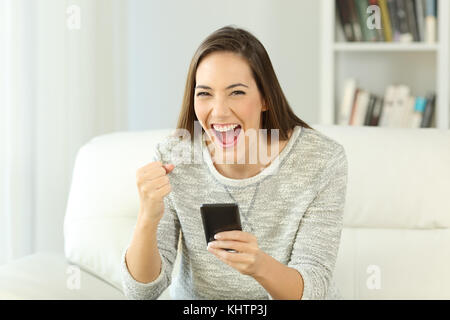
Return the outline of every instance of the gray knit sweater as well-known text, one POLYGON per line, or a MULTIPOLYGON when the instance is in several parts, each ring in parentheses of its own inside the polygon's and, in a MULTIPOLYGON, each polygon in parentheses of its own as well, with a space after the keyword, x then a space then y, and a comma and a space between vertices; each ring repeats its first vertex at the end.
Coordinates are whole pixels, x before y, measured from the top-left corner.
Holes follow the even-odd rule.
POLYGON ((169 136, 157 145, 153 161, 160 160, 163 164, 172 163, 177 166, 169 175, 172 191, 164 200, 166 209, 158 227, 157 237, 162 266, 160 276, 151 283, 140 283, 131 276, 125 262, 126 248, 122 255, 121 268, 122 282, 125 295, 132 299, 156 299, 172 283, 170 290, 172 299, 209 299, 214 300, 237 299, 273 299, 266 290, 251 276, 244 275, 224 263, 207 251, 200 211, 201 203, 225 203, 234 202, 229 191, 239 205, 243 230, 256 236, 259 248, 280 262, 299 271, 304 281, 303 299, 341 299, 340 295, 333 281, 333 272, 340 241, 347 184, 347 160, 344 148, 337 142, 317 131, 297 126, 287 144, 278 156, 277 161, 272 163, 257 175, 246 179, 230 179, 220 174, 214 166, 204 141, 199 149, 191 148, 191 144, 169 136), (180 272, 173 280, 171 275, 180 235, 182 252, 180 272), (200 161, 186 161, 186 152, 201 152, 200 161), (254 195, 254 201, 249 213, 248 209, 254 195))

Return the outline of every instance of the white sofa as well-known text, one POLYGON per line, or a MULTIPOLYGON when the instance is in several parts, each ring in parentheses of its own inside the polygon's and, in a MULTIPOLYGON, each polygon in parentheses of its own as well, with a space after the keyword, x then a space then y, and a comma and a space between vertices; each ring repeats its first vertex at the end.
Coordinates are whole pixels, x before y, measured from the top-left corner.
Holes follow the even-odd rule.
MULTIPOLYGON (((349 170, 344 226, 334 279, 345 299, 450 299, 450 171, 450 131, 433 129, 396 129, 369 127, 352 127, 313 125, 315 129, 343 144, 347 154, 349 170)), ((135 177, 136 170, 147 163, 151 157, 154 144, 172 130, 152 130, 154 131, 113 133, 94 138, 79 150, 76 160, 65 219, 65 254, 39 252, 0 267, 0 299, 125 299, 120 289, 119 263, 120 255, 131 237, 139 205, 135 177)), ((169 287, 159 299, 170 299, 169 287)), ((177 259, 173 275, 177 275, 179 259, 177 259)))

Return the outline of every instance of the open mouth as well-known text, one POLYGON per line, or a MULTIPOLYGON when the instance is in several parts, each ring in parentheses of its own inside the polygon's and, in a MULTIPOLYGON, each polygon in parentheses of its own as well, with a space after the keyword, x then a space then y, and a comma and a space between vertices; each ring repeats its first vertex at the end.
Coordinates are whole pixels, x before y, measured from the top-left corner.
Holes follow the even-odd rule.
POLYGON ((225 148, 231 147, 236 145, 237 143, 238 138, 241 131, 241 125, 237 124, 222 125, 216 124, 212 124, 211 127, 213 131, 215 136, 222 147, 225 148))

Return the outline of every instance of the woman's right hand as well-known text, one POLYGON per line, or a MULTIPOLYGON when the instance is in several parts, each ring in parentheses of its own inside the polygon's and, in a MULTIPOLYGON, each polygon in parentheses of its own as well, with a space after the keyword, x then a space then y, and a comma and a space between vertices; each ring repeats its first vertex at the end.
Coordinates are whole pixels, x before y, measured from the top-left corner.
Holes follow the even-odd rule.
POLYGON ((136 174, 138 191, 139 191, 140 201, 140 207, 138 220, 147 222, 149 223, 158 224, 164 213, 164 197, 168 195, 171 191, 170 181, 168 175, 176 167, 172 164, 163 165, 159 160, 155 162, 152 162, 138 169, 136 174))

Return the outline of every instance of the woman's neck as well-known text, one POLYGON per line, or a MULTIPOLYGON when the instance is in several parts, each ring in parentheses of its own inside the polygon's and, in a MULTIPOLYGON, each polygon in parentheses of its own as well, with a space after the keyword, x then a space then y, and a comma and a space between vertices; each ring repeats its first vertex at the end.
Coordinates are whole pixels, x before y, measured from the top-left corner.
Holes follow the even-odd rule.
POLYGON ((268 165, 254 164, 214 164, 214 165, 219 173, 228 178, 235 179, 244 179, 252 177, 256 175, 262 171, 268 165))
MULTIPOLYGON (((235 163, 231 164, 213 163, 218 172, 222 175, 228 178, 235 179, 243 179, 250 178, 258 174, 263 170, 270 165, 272 161, 270 161, 267 163, 263 163, 259 162, 255 164, 246 163, 242 164, 235 163)), ((288 135, 288 139, 286 140, 279 141, 278 146, 278 150, 275 155, 272 156, 272 154, 269 155, 270 159, 273 159, 278 156, 287 144, 292 134, 292 130, 288 135)), ((269 142, 266 150, 272 150, 269 142)))

